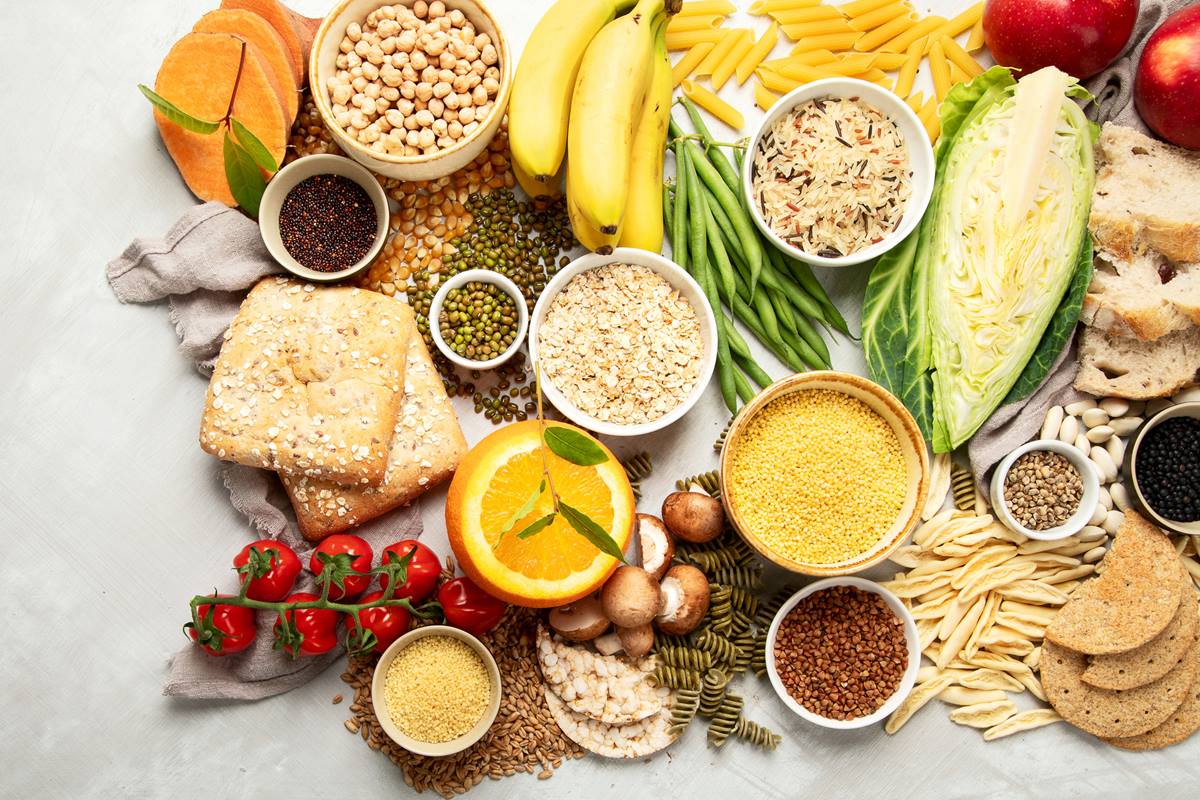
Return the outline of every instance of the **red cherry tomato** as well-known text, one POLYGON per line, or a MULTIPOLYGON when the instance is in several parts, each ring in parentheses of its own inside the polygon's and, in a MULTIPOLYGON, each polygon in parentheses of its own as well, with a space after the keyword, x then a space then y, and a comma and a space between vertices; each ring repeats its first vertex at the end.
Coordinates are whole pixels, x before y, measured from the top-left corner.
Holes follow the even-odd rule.
POLYGON ((438 590, 438 600, 443 607, 447 623, 477 636, 481 635, 495 628, 503 616, 508 604, 489 595, 469 578, 461 577, 444 583, 438 590))
MULTIPOLYGON (((437 556, 426 546, 414 540, 405 540, 387 546, 381 554, 381 564, 398 563, 411 553, 407 566, 406 577, 402 585, 397 587, 393 597, 408 599, 415 604, 423 601, 431 595, 436 587, 441 570, 441 565, 437 556)), ((386 590, 389 584, 388 575, 380 575, 380 586, 386 590)))
POLYGON ((368 586, 372 577, 368 575, 357 575, 352 573, 367 573, 370 569, 373 556, 372 550, 368 543, 358 536, 347 534, 337 534, 325 538, 315 549, 310 560, 310 570, 316 575, 321 575, 324 571, 329 570, 331 583, 328 599, 335 601, 360 595, 368 586))
MULTIPOLYGON (((371 649, 375 652, 382 653, 397 639, 409 630, 411 622, 411 616, 405 608, 398 606, 380 606, 357 611, 358 620, 364 634, 373 634, 374 645, 371 649)), ((358 602, 365 603, 380 599, 383 595, 383 591, 376 591, 363 596, 358 602)), ((347 630, 354 631, 353 619, 347 619, 347 630)), ((356 644, 361 647, 362 642, 356 644)))
POLYGON ((293 550, 282 542, 266 539, 253 542, 241 550, 233 560, 233 565, 238 570, 241 581, 250 580, 246 596, 251 599, 269 602, 279 602, 290 592, 302 568, 301 562, 293 550))
MULTIPOLYGON (((274 627, 277 645, 290 655, 295 656, 297 640, 299 655, 318 655, 332 650, 338 644, 337 631, 339 613, 331 609, 314 609, 297 609, 286 611, 285 616, 293 630, 285 631, 282 625, 277 621, 274 627)), ((318 595, 299 591, 288 596, 285 602, 292 603, 315 601, 320 599, 318 595)))
MULTIPOLYGON (((256 636, 255 615, 253 610, 245 607, 220 604, 205 604, 198 606, 196 616, 198 622, 190 622, 185 626, 190 637, 195 641, 208 653, 215 656, 224 656, 243 651, 251 645, 256 636)), ((223 594, 215 599, 228 596, 223 594)))

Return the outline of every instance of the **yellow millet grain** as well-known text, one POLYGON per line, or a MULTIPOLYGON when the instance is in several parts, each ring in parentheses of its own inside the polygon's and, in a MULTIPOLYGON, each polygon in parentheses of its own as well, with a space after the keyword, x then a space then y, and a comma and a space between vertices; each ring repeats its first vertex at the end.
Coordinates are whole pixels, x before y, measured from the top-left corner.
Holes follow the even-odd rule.
POLYGON ((906 468, 897 436, 887 422, 862 401, 837 391, 818 389, 791 393, 771 401, 748 422, 731 455, 729 498, 752 533, 777 554, 800 563, 821 564, 839 563, 868 551, 894 523, 902 508, 906 490, 906 468))
POLYGON ((418 741, 430 743, 447 742, 470 731, 483 716, 489 703, 491 690, 487 670, 482 660, 466 642, 447 636, 428 636, 416 640, 401 651, 392 662, 385 678, 385 698, 389 716, 400 731, 418 741))

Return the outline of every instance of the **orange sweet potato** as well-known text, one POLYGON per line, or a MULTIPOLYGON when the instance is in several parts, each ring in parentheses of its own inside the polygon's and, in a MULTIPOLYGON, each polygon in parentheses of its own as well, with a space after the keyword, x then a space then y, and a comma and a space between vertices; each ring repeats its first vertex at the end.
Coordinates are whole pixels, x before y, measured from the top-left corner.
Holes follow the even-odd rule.
POLYGON ((300 76, 294 69, 289 52, 279 34, 261 17, 249 11, 237 9, 218 9, 205 14, 193 28, 194 32, 234 34, 255 46, 268 67, 268 75, 276 89, 289 122, 294 120, 298 112, 300 76))
MULTIPOLYGON (((190 115, 210 121, 224 120, 230 112, 262 142, 280 164, 285 152, 289 127, 283 108, 268 77, 267 69, 255 46, 234 35, 221 33, 188 33, 173 46, 163 63, 156 78, 155 91, 190 115)), ((187 185, 198 198, 236 205, 226 180, 223 153, 224 129, 208 135, 190 132, 166 119, 156 109, 155 117, 163 140, 187 185)))
POLYGON ((306 70, 309 51, 312 40, 312 35, 302 36, 296 21, 298 16, 277 0, 222 0, 220 8, 245 10, 257 14, 268 22, 282 38, 291 56, 293 66, 300 76, 300 82, 303 83, 306 70))

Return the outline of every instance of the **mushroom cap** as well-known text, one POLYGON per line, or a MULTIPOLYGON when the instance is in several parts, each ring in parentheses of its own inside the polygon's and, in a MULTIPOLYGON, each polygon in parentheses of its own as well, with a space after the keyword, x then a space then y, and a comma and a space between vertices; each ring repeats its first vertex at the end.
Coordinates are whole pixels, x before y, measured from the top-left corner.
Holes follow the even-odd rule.
POLYGON ((583 598, 573 603, 553 609, 549 614, 548 620, 552 629, 564 639, 575 642, 591 641, 609 629, 610 621, 604 614, 600 601, 593 596, 583 598))
POLYGON ((637 521, 637 529, 642 568, 649 572, 656 580, 660 580, 670 567, 675 553, 675 546, 673 538, 661 519, 652 515, 638 513, 636 517, 637 521))
POLYGON ((664 576, 661 586, 664 607, 656 619, 657 626, 664 633, 670 635, 686 635, 698 627, 708 611, 710 596, 708 580, 702 571, 692 565, 680 565, 673 566, 664 576))
POLYGON ((662 599, 658 583, 650 573, 640 567, 625 565, 618 568, 601 589, 601 603, 604 615, 618 627, 632 628, 651 622, 661 609, 662 599))
POLYGON ((694 543, 702 543, 710 541, 722 533, 725 525, 725 513, 720 501, 706 494, 699 492, 673 492, 664 499, 662 510, 662 520, 672 534, 686 541, 694 543))
POLYGON ((652 626, 648 623, 631 628, 616 627, 616 632, 625 653, 629 656, 635 658, 640 658, 648 654, 654 645, 654 632, 652 626))

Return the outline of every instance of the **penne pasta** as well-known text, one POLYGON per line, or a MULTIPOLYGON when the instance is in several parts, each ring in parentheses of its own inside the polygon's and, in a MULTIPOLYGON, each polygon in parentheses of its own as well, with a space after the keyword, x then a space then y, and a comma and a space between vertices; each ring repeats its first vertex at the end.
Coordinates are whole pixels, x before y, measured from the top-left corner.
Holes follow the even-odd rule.
POLYGON ((907 60, 907 55, 899 53, 876 53, 871 66, 887 71, 893 71, 901 68, 907 60))
POLYGON ((899 0, 895 1, 869 12, 851 19, 849 23, 853 29, 861 31, 869 31, 913 10, 906 3, 899 0))
POLYGON ((752 15, 762 15, 774 12, 813 7, 821 5, 821 0, 755 0, 746 11, 752 15))
POLYGON ((934 86, 936 98, 938 103, 943 100, 951 85, 950 81, 949 64, 946 58, 944 48, 940 41, 935 40, 930 49, 929 57, 931 74, 934 86))
POLYGON ((983 69, 954 39, 947 35, 943 35, 940 39, 946 58, 963 72, 968 80, 982 73, 983 69))
POLYGON ((720 61, 713 69, 710 79, 714 90, 720 91, 728 80, 732 76, 740 60, 754 47, 754 41, 751 31, 743 30, 738 33, 734 46, 720 61))
POLYGON ((835 19, 789 25, 783 25, 782 29, 785 36, 794 41, 811 36, 853 32, 853 30, 844 19, 835 19))
POLYGON ((686 97, 735 130, 740 130, 744 125, 744 118, 742 113, 709 90, 689 80, 685 80, 682 84, 682 91, 686 97))
POLYGON ((736 5, 730 0, 695 0, 690 2, 684 2, 676 17, 713 14, 724 15, 733 14, 736 10, 736 5))
POLYGON ((850 17, 856 17, 872 11, 890 3, 895 0, 854 0, 840 6, 840 11, 850 17))
POLYGON ((756 72, 759 82, 768 89, 775 92, 786 93, 815 78, 793 78, 785 76, 778 72, 760 67, 756 72))
POLYGON ((666 30, 668 34, 700 30, 707 30, 719 27, 726 17, 719 15, 694 15, 685 17, 678 16, 672 17, 667 24, 666 30))
POLYGON ((901 66, 894 91, 901 97, 907 97, 911 92, 923 55, 924 47, 922 41, 918 40, 910 44, 905 55, 905 63, 901 66))
POLYGON ((853 74, 853 76, 863 80, 877 83, 888 80, 888 76, 885 72, 877 68, 870 68, 865 71, 853 74))
POLYGON ((938 101, 936 97, 930 97, 922 106, 918 115, 929 137, 931 144, 935 144, 940 133, 940 117, 937 111, 937 107, 938 101))
POLYGON ((855 49, 864 52, 876 51, 883 44, 911 29, 916 23, 915 16, 911 14, 906 14, 895 18, 887 23, 864 34, 855 44, 855 49))
POLYGON ((950 83, 951 87, 960 83, 968 82, 971 78, 961 69, 955 63, 951 62, 949 65, 950 79, 950 83))
POLYGON ((889 40, 879 47, 880 51, 887 53, 903 53, 912 42, 928 35, 937 29, 945 19, 938 16, 929 16, 919 21, 909 29, 889 40))
POLYGON ((862 35, 859 31, 850 33, 830 34, 807 37, 792 47, 791 54, 795 54, 818 49, 826 49, 837 52, 853 48, 862 35))
MULTIPOLYGON (((831 63, 822 66, 834 74, 850 76, 860 76, 872 69, 874 56, 870 54, 855 54, 845 56, 831 63)), ((866 81, 872 79, 863 77, 866 81)))
POLYGON ((761 82, 756 82, 754 86, 754 97, 756 105, 763 111, 767 111, 778 101, 779 97, 763 86, 761 82))
POLYGON ((924 97, 923 93, 918 91, 905 98, 905 102, 913 111, 919 118, 924 102, 924 97))
POLYGON ((983 48, 985 43, 982 18, 971 29, 965 48, 968 52, 973 53, 983 48))
POLYGON ((728 29, 716 44, 714 48, 696 68, 693 75, 700 77, 711 75, 717 64, 729 54, 738 41, 738 36, 742 31, 738 29, 728 29))
POLYGON ((801 64, 809 66, 817 66, 836 61, 838 57, 829 50, 815 50, 784 58, 761 62, 760 66, 778 70, 782 66, 793 64, 801 64))
MULTIPOLYGON (((829 71, 825 66, 811 66, 799 64, 794 64, 769 70, 764 69, 759 73, 761 81, 764 73, 773 73, 787 79, 804 83, 831 77, 837 77, 838 73, 829 71)), ((782 82, 776 82, 777 85, 782 85, 782 82)))
POLYGON ((735 71, 738 84, 743 85, 771 51, 778 41, 778 23, 773 22, 769 27, 737 64, 735 71))
POLYGON ((830 19, 843 19, 842 13, 836 8, 829 6, 816 6, 808 8, 802 8, 773 12, 769 15, 776 21, 783 25, 811 22, 830 19))
POLYGON ((721 29, 706 29, 673 33, 667 33, 665 37, 667 50, 688 50, 698 44, 705 42, 717 44, 727 32, 721 29))
POLYGON ((982 21, 983 7, 983 2, 977 2, 966 10, 944 23, 936 32, 937 35, 945 35, 953 38, 966 31, 982 21))
POLYGON ((715 46, 712 42, 701 42, 690 49, 674 66, 672 71, 673 87, 677 87, 681 82, 691 76, 693 71, 715 46))

